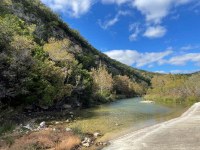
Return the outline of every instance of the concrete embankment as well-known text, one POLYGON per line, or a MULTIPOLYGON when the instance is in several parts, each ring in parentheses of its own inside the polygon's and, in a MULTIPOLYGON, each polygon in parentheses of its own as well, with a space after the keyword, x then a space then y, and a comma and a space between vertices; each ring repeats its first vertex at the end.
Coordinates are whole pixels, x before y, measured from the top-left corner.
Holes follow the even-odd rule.
POLYGON ((159 124, 142 129, 128 134, 121 137, 117 139, 110 141, 111 144, 107 147, 102 150, 200 150, 200 103, 196 103, 191 107, 183 114, 179 117, 159 124))

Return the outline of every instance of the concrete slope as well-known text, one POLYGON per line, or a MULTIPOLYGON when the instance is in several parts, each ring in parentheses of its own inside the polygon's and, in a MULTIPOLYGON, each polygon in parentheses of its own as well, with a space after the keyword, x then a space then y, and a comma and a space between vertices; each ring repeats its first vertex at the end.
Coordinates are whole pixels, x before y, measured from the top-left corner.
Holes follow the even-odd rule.
POLYGON ((200 103, 196 103, 186 111, 183 115, 179 117, 159 124, 139 130, 128 134, 121 137, 112 141, 110 141, 111 143, 112 144, 102 150, 200 150, 200 103))

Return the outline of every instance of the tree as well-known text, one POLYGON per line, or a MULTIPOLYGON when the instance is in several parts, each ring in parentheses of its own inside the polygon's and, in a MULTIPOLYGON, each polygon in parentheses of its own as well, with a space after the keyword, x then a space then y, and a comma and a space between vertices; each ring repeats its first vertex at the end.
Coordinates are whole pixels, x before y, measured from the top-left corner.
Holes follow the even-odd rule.
POLYGON ((124 76, 118 75, 114 77, 114 89, 118 95, 119 94, 126 95, 128 97, 130 97, 135 94, 135 92, 133 88, 132 87, 132 83, 131 79, 127 76, 126 75, 124 76))
POLYGON ((68 50, 70 48, 70 44, 69 40, 65 39, 61 40, 56 40, 52 38, 52 39, 48 40, 50 41, 44 45, 44 51, 46 51, 49 55, 50 59, 56 63, 54 64, 62 68, 66 75, 66 82, 69 83, 69 80, 72 76, 74 71, 78 68, 78 61, 74 58, 73 54, 69 53, 68 50))
POLYGON ((137 95, 141 95, 144 94, 144 90, 145 91, 143 87, 142 89, 142 85, 141 85, 136 82, 132 80, 127 76, 126 75, 122 76, 123 75, 118 75, 114 77, 114 90, 115 90, 117 94, 121 94, 126 96, 127 97, 132 97, 137 95))
POLYGON ((113 88, 113 82, 112 75, 108 73, 108 72, 105 66, 101 64, 100 64, 98 68, 96 69, 93 68, 91 72, 91 73, 93 80, 93 88, 94 94, 95 96, 99 96, 105 99, 109 97, 111 95, 113 88))

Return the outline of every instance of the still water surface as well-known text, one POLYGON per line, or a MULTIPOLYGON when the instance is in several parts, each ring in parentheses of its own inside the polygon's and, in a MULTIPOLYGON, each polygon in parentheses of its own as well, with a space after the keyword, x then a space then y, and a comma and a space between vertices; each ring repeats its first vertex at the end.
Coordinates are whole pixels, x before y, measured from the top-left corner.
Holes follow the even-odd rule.
POLYGON ((113 102, 109 104, 101 105, 95 108, 87 109, 81 111, 77 113, 79 117, 76 121, 70 124, 70 128, 78 128, 84 132, 88 132, 92 133, 98 131, 105 135, 99 140, 107 140, 112 139, 124 134, 128 133, 128 132, 136 130, 152 125, 171 119, 177 117, 183 113, 187 108, 180 106, 168 106, 160 104, 152 103, 140 103, 144 100, 141 98, 132 98, 130 99, 124 99, 113 102))

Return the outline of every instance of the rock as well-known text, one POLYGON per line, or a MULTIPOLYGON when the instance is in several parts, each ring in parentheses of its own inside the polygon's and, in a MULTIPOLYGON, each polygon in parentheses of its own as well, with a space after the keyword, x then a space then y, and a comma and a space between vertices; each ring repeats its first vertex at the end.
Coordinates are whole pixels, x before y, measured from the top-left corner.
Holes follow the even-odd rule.
POLYGON ((95 146, 106 146, 110 144, 107 142, 99 142, 95 144, 97 145, 95 146))
POLYGON ((60 123, 59 122, 55 122, 56 125, 60 123))
POLYGON ((25 128, 32 131, 33 130, 31 126, 30 125, 30 124, 25 125, 27 126, 22 126, 25 128))
POLYGON ((115 123, 115 126, 119 126, 119 124, 117 123, 115 123))
POLYGON ((101 135, 99 132, 96 132, 92 135, 96 138, 101 135))
POLYGON ((90 146, 91 140, 91 139, 87 137, 86 136, 82 142, 81 142, 83 146, 88 147, 90 146))
POLYGON ((68 128, 64 129, 68 132, 73 130, 71 128, 68 128))
POLYGON ((69 112, 70 116, 71 115, 75 114, 73 112, 69 112))
POLYGON ((68 119, 64 122, 69 123, 71 121, 68 119))
POLYGON ((47 106, 41 106, 39 107, 43 110, 48 110, 50 108, 47 106))
POLYGON ((41 128, 45 128, 46 126, 46 122, 44 121, 40 123, 39 126, 41 128))
POLYGON ((62 106, 64 109, 71 109, 73 107, 71 105, 65 104, 62 106))
POLYGON ((82 145, 85 147, 89 147, 91 145, 88 143, 83 143, 82 145))

